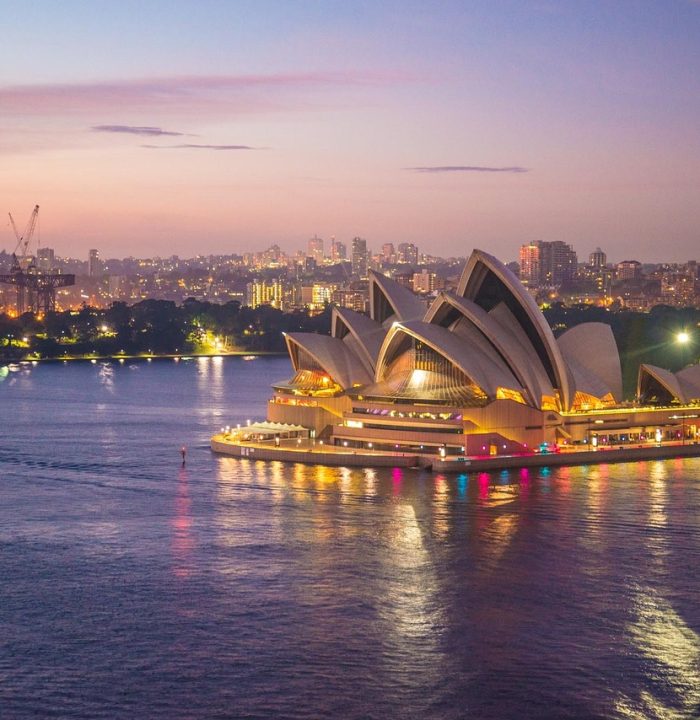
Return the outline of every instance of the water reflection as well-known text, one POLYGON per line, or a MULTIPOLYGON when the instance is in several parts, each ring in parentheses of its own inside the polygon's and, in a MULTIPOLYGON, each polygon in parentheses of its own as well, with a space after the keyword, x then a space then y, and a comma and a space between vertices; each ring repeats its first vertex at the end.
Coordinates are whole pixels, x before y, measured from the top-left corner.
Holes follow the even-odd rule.
POLYGON ((188 578, 191 573, 192 554, 194 546, 192 531, 191 499, 189 493, 187 468, 182 467, 178 474, 177 490, 175 500, 175 511, 172 523, 173 528, 172 547, 174 562, 173 572, 177 578, 188 578))
MULTIPOLYGON (((651 464, 649 475, 649 493, 650 497, 649 514, 648 522, 651 527, 662 528, 666 526, 667 522, 666 506, 667 502, 667 474, 666 465, 662 462, 655 462, 651 464)), ((651 548, 652 552, 659 550, 659 548, 655 543, 651 548)))
POLYGON ((367 499, 377 496, 377 471, 373 469, 369 468, 364 470, 364 494, 367 499))
MULTIPOLYGON (((388 547, 383 559, 384 570, 375 577, 374 595, 379 599, 379 615, 383 629, 380 635, 384 648, 382 657, 386 673, 399 677, 414 690, 433 687, 439 680, 440 673, 449 671, 449 660, 441 650, 441 638, 445 625, 443 602, 444 589, 438 581, 431 554, 426 547, 423 525, 411 504, 402 502, 394 505, 387 537, 388 547)), ((429 703, 429 698, 421 696, 420 701, 429 703)))
POLYGON ((657 718, 664 720, 686 720, 697 717, 700 712, 700 637, 686 623, 666 600, 662 599, 655 589, 647 586, 635 588, 634 605, 635 618, 628 628, 629 638, 633 647, 651 663, 649 676, 655 686, 663 689, 664 700, 658 697, 659 693, 643 689, 635 699, 624 695, 614 705, 620 716, 642 720, 657 718), (673 696, 672 702, 665 698, 669 694, 673 696))
POLYGON ((110 393, 114 394, 115 390, 114 385, 114 369, 110 363, 102 363, 98 372, 99 381, 101 386, 110 393))
POLYGON ((611 653, 621 652, 634 669, 611 691, 605 683, 591 692, 607 696, 599 702, 622 718, 689 718, 700 701, 700 640, 665 593, 669 547, 669 463, 622 466, 597 466, 545 473, 523 470, 496 474, 478 473, 453 476, 400 469, 367 470, 290 465, 222 459, 218 464, 220 544, 229 550, 221 564, 223 572, 242 582, 245 556, 231 551, 247 543, 281 548, 279 557, 256 571, 270 580, 290 573, 296 578, 284 602, 315 610, 304 626, 308 639, 319 646, 338 634, 371 632, 373 673, 387 682, 399 682, 415 698, 441 685, 443 674, 458 676, 458 662, 470 669, 470 652, 498 665, 519 656, 546 655, 554 668, 562 662, 568 673, 597 661, 609 629, 611 653), (496 653, 472 641, 484 642, 484 635, 476 633, 463 609, 475 603, 477 616, 488 617, 483 608, 489 597, 499 598, 510 617, 508 642, 496 653), (464 658, 455 657, 446 631, 473 633, 465 642, 464 658), (266 514, 250 516, 245 509, 264 501, 266 514), (551 627, 552 638, 527 633, 533 628, 551 627), (546 595, 547 619, 541 619, 535 609, 546 595), (508 598, 515 584, 525 596, 508 598), (506 644, 523 641, 524 646, 505 651, 506 644), (630 534, 639 539, 630 551, 630 534), (516 607, 521 599, 530 610, 516 607))
POLYGON ((629 643, 645 660, 646 687, 637 694, 622 694, 616 703, 616 708, 621 716, 639 719, 654 718, 673 720, 698 717, 700 713, 700 637, 685 621, 665 596, 669 571, 667 564, 671 552, 667 530, 668 522, 668 484, 670 467, 679 472, 683 464, 656 461, 647 464, 648 488, 647 528, 645 545, 649 555, 648 572, 656 582, 652 584, 629 583, 633 616, 626 629, 629 643))
MULTIPOLYGON (((221 418, 231 399, 227 392, 231 390, 226 388, 224 372, 224 357, 200 357, 196 360, 197 374, 197 384, 200 394, 207 397, 207 403, 198 408, 198 412, 202 417, 211 418, 221 418)), ((218 429, 214 426, 213 430, 218 429)))
POLYGON ((447 476, 438 473, 434 478, 433 511, 433 530, 436 536, 443 539, 447 537, 450 527, 451 518, 452 512, 449 495, 449 482, 447 476))

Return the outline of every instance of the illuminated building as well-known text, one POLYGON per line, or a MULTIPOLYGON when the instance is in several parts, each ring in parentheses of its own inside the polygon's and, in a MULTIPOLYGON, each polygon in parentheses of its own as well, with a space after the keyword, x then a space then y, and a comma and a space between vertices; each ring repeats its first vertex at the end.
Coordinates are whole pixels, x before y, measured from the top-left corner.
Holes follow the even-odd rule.
POLYGON ((54 249, 45 247, 46 248, 38 248, 37 253, 37 266, 39 270, 48 272, 54 269, 55 265, 55 253, 54 249))
POLYGON ((338 241, 333 238, 331 241, 331 257, 332 261, 337 262, 341 261, 346 259, 347 255, 347 249, 345 244, 340 241, 338 241))
POLYGON ((418 294, 427 294, 434 291, 436 288, 436 274, 423 269, 422 272, 412 274, 411 283, 413 291, 418 294))
POLYGON ((246 303, 249 307, 254 308, 264 305, 270 305, 279 309, 282 309, 284 294, 284 289, 282 284, 279 280, 269 281, 262 280, 249 283, 246 287, 246 303))
POLYGON ((338 307, 348 308, 360 313, 365 313, 367 305, 367 293, 365 289, 355 289, 351 288, 347 289, 334 290, 331 295, 331 302, 338 307))
POLYGON ((634 260, 626 260, 617 264, 617 277, 621 280, 632 280, 640 278, 642 273, 641 262, 634 260))
POLYGON ((396 255, 395 248, 393 243, 386 243, 382 245, 382 259, 384 263, 390 264, 394 264, 396 261, 396 255))
POLYGON ((520 247, 520 279, 529 286, 538 287, 548 285, 558 286, 573 279, 577 269, 577 256, 575 251, 567 244, 560 241, 547 242, 543 241, 536 241, 520 247))
POLYGON ((316 283, 312 285, 301 285, 301 298, 300 296, 301 305, 312 311, 319 311, 324 309, 326 305, 330 304, 335 286, 327 283, 316 283))
POLYGON ((367 241, 359 237, 355 237, 352 241, 352 274, 360 278, 367 278, 369 254, 367 248, 367 241))
POLYGON ((590 253, 589 258, 589 265, 594 268, 602 268, 606 267, 607 263, 607 254, 598 247, 594 252, 590 253))
POLYGON ((308 240, 307 255, 315 260, 317 265, 322 265, 324 260, 324 243, 323 239, 316 236, 308 240))
POLYGON ((97 277, 101 272, 101 262, 99 256, 99 251, 95 249, 89 250, 88 265, 88 277, 97 277))
POLYGON ((519 277, 525 284, 537 286, 541 280, 540 259, 540 245, 536 243, 530 243, 521 246, 519 255, 520 259, 520 270, 519 277))
POLYGON ((623 402, 620 358, 610 326, 596 322, 577 325, 556 338, 531 295, 510 270, 493 257, 477 249, 468 260, 455 292, 442 292, 428 306, 411 291, 375 271, 369 272, 369 315, 334 306, 330 336, 292 332, 285 337, 294 372, 290 379, 274 384, 275 393, 268 405, 268 420, 307 428, 328 444, 354 448, 416 453, 428 456, 469 456, 526 453, 543 444, 602 447, 657 442, 657 438, 696 437, 700 407, 692 413, 693 403, 700 402, 700 365, 675 374, 645 365, 640 369, 639 406, 623 402), (680 413, 678 402, 687 405, 680 413))
POLYGON ((400 243, 398 246, 398 254, 397 258, 399 263, 405 264, 418 265, 418 248, 412 243, 400 243))

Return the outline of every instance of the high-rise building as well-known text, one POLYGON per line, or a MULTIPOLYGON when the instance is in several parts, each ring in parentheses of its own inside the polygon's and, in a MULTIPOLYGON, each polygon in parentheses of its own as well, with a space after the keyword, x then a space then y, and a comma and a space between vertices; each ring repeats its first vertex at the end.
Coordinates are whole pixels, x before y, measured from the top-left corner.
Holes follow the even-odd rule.
POLYGON ((352 241, 352 274, 362 278, 366 278, 368 273, 368 253, 366 240, 356 236, 352 241))
POLYGON ((89 277, 96 277, 101 274, 101 262, 99 256, 99 251, 96 249, 89 249, 88 266, 88 273, 89 277))
POLYGON ((602 268, 606 266, 607 262, 607 256, 605 252, 599 247, 589 255, 589 265, 596 268, 602 268))
POLYGON ((345 244, 340 241, 336 241, 335 238, 332 238, 331 243, 331 259, 336 262, 344 261, 347 257, 347 248, 345 244))
POLYGON ((284 289, 280 279, 276 279, 271 281, 261 280, 256 280, 246 285, 246 303, 250 308, 255 308, 261 305, 271 305, 281 310, 283 305, 284 289))
POLYGON ((619 280, 633 280, 641 277, 641 262, 634 260, 626 260, 617 264, 617 275, 619 280))
POLYGON ((349 308, 358 312, 367 312, 368 299, 366 289, 364 291, 350 288, 334 290, 331 296, 331 301, 339 306, 349 308))
POLYGON ((520 278, 523 283, 533 287, 551 285, 557 286, 572 280, 576 273, 578 262, 576 252, 567 244, 561 241, 536 241, 520 247, 520 278))
POLYGON ((55 252, 53 248, 38 248, 37 253, 37 266, 39 270, 48 272, 55 268, 55 252))
POLYGON ((316 236, 308 240, 307 251, 307 255, 315 259, 318 265, 322 265, 324 258, 324 243, 323 239, 316 236))
POLYGON ((573 280, 576 275, 578 267, 578 259, 575 250, 568 244, 561 241, 554 241, 550 243, 550 256, 547 280, 546 284, 551 285, 558 286, 573 280))
POLYGON ((399 263, 415 265, 418 265, 418 247, 412 243, 399 243, 398 248, 397 259, 399 263))
POLYGON ((388 264, 392 264, 396 263, 396 255, 395 248, 393 243, 386 243, 382 245, 382 258, 383 262, 388 264))
POLYGON ((419 294, 427 294, 435 290, 435 284, 436 274, 423 268, 422 272, 413 274, 411 283, 413 292, 419 294))
POLYGON ((532 242, 520 247, 519 255, 520 265, 520 279, 525 285, 532 286, 539 285, 541 278, 541 243, 532 242))

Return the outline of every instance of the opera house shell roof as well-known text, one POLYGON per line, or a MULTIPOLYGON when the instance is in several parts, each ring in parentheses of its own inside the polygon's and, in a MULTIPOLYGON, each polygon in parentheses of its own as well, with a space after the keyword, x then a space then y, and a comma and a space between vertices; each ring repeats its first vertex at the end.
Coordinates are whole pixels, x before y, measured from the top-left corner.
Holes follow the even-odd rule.
MULTIPOLYGON (((499 400, 510 400, 541 410, 572 411, 612 407, 622 401, 622 377, 618 350, 610 327, 602 323, 586 323, 574 327, 556 339, 535 301, 512 272, 492 255, 475 249, 466 265, 455 292, 442 292, 429 307, 409 290, 379 273, 369 273, 370 317, 338 306, 333 308, 331 336, 293 332, 285 337, 295 373, 282 387, 298 394, 333 395, 346 394, 379 399, 393 398, 444 404, 459 407, 480 407, 499 400)), ((651 392, 662 388, 680 398, 700 397, 700 371, 668 377, 650 367, 643 385, 651 392)))

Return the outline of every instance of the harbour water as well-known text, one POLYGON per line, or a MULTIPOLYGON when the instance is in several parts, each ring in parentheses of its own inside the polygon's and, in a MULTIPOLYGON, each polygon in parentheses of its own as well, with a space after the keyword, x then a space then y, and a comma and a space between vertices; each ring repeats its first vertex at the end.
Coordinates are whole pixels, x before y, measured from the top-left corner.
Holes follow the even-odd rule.
POLYGON ((208 437, 222 426, 264 416, 269 384, 290 374, 287 358, 215 358, 175 361, 25 365, 0 381, 0 716, 4 718, 476 718, 697 718, 700 706, 700 459, 450 476, 395 469, 367 470, 264 463, 213 456, 208 437), (180 446, 187 445, 187 466, 181 467, 180 446))

